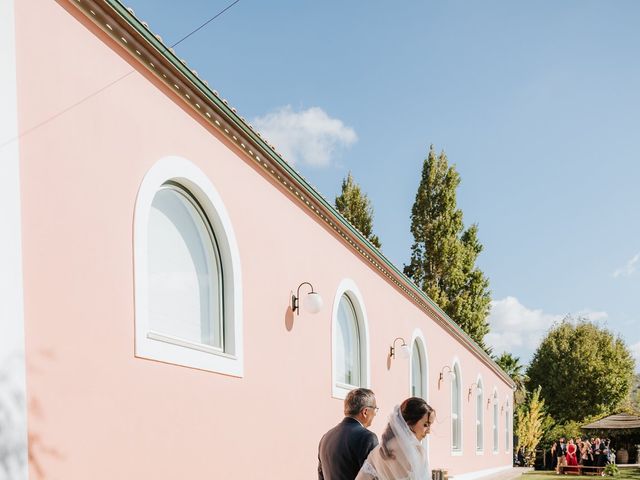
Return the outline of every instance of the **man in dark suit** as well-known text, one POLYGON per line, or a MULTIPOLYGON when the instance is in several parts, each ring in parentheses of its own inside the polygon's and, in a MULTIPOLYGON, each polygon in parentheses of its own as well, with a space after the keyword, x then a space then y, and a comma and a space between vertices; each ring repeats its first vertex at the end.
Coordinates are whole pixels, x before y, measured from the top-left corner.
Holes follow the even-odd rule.
POLYGON ((335 427, 327 432, 320 440, 318 458, 318 480, 354 480, 369 453, 378 443, 377 435, 368 430, 378 410, 374 394, 370 389, 360 388, 349 392, 344 402, 344 410, 345 418, 335 427))

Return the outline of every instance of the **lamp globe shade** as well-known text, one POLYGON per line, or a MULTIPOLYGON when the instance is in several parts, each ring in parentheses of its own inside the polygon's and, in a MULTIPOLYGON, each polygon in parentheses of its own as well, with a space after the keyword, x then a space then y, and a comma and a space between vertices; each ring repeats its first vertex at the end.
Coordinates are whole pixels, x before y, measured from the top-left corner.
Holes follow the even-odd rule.
POLYGON ((304 303, 306 311, 313 314, 318 313, 322 309, 323 305, 323 301, 321 296, 316 292, 312 292, 307 295, 304 303))
POLYGON ((408 359, 411 355, 411 353, 409 347, 405 344, 404 344, 399 347, 398 356, 403 359, 408 359))

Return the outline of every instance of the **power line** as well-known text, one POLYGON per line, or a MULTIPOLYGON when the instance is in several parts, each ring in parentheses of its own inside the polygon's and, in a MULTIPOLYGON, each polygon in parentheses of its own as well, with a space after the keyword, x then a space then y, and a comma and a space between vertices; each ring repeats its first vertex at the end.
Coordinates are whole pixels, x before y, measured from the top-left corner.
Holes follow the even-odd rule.
POLYGON ((59 111, 50 117, 31 127, 14 137, 1 144, 0 145, 0 149, 11 143, 41 127, 80 105, 86 101, 111 87, 136 71, 132 70, 106 85, 86 96, 75 103, 59 111))
MULTIPOLYGON (((107 84, 69 106, 59 111, 48 118, 0 144, 0 149, 16 141, 24 136, 29 134, 66 113, 74 109, 86 101, 113 86, 136 71, 134 68, 132 70, 107 84)), ((171 45, 170 48, 174 47, 181 43, 219 17, 239 2, 241 0, 235 0, 230 4, 179 40, 171 45)))
POLYGON ((236 0, 230 4, 225 8, 198 27, 173 44, 171 47, 175 47, 176 46, 200 30, 231 8, 241 0, 236 0))

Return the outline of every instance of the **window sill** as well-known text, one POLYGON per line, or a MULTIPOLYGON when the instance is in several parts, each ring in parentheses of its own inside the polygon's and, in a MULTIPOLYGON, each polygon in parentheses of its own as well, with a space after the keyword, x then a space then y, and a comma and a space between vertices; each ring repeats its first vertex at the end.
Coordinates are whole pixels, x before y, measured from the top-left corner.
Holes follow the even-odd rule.
POLYGON ((235 358, 235 356, 224 352, 222 348, 215 347, 205 344, 193 342, 172 336, 153 331, 149 331, 147 334, 147 338, 153 340, 160 341, 183 347, 189 348, 211 354, 220 355, 230 358, 235 358))
POLYGON ((149 330, 146 335, 136 340, 136 357, 154 360, 175 365, 192 368, 239 377, 243 377, 243 364, 242 359, 238 357, 211 346, 188 341, 149 330))

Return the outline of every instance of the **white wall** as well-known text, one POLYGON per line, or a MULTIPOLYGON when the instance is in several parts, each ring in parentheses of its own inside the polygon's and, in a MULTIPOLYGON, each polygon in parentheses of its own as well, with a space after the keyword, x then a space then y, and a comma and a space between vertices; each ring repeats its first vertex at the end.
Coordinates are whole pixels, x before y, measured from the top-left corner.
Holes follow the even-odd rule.
POLYGON ((28 478, 27 461, 26 397, 25 372, 21 237, 19 157, 17 137, 18 132, 16 82, 14 0, 0 0, 0 179, 3 183, 0 187, 0 480, 23 480, 28 478))

